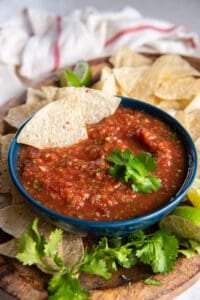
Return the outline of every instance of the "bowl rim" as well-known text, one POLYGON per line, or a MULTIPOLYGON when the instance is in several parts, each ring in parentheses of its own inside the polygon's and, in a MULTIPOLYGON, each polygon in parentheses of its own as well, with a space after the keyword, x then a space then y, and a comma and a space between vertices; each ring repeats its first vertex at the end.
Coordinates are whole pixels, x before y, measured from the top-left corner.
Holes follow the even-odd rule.
MULTIPOLYGON (((125 97, 121 96, 121 101, 120 106, 130 107, 131 108, 144 111, 151 114, 162 121, 168 121, 170 127, 174 126, 176 127, 175 131, 179 130, 178 135, 182 136, 187 141, 187 145, 190 149, 188 160, 192 160, 192 167, 190 162, 188 162, 189 167, 184 181, 179 189, 175 195, 163 206, 147 214, 141 216, 123 220, 103 221, 95 221, 75 218, 61 214, 41 204, 30 195, 25 189, 21 183, 19 176, 16 169, 16 165, 13 164, 13 160, 17 161, 17 157, 21 146, 22 145, 17 142, 17 138, 21 130, 32 117, 25 121, 22 125, 17 131, 10 145, 8 155, 8 169, 13 182, 16 187, 20 193, 24 196, 25 200, 31 204, 42 212, 47 214, 53 219, 59 219, 60 222, 68 223, 72 225, 77 225, 80 227, 91 227, 99 229, 107 227, 112 228, 117 228, 132 225, 132 224, 136 225, 147 222, 153 218, 157 218, 172 209, 181 202, 183 197, 192 184, 196 174, 198 157, 194 142, 189 134, 185 128, 173 117, 163 110, 157 107, 143 101, 133 98, 125 97)), ((184 146, 186 148, 185 143, 184 146)))

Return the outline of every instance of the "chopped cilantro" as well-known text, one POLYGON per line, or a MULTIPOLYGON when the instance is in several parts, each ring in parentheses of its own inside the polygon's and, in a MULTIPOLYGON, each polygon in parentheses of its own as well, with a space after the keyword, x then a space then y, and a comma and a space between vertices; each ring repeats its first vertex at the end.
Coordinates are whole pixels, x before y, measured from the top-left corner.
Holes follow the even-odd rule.
POLYGON ((85 300, 89 299, 90 293, 82 288, 78 279, 73 277, 70 273, 66 273, 64 274, 57 274, 52 277, 49 282, 48 289, 50 295, 47 300, 85 300))
POLYGON ((135 246, 136 250, 136 256, 139 260, 145 264, 150 265, 154 273, 165 273, 169 272, 173 269, 175 260, 178 254, 178 241, 176 237, 164 231, 158 230, 152 234, 144 236, 143 240, 139 239, 134 239, 130 243, 135 246))
POLYGON ((172 132, 171 135, 172 139, 177 140, 178 139, 177 134, 176 132, 172 132))
POLYGON ((145 279, 144 282, 145 284, 150 285, 161 286, 161 282, 157 280, 150 277, 149 277, 145 279))
POLYGON ((149 193, 158 190, 162 185, 161 181, 158 177, 149 175, 156 170, 156 158, 152 156, 152 154, 148 152, 142 152, 134 156, 129 149, 125 149, 123 152, 120 148, 116 148, 105 158, 110 162, 114 164, 109 170, 109 174, 123 182, 129 182, 132 188, 137 192, 149 193))
POLYGON ((200 254, 200 241, 198 241, 190 239, 186 240, 187 239, 179 239, 179 245, 180 243, 179 252, 180 253, 182 254, 188 258, 192 257, 193 255, 197 253, 200 254))

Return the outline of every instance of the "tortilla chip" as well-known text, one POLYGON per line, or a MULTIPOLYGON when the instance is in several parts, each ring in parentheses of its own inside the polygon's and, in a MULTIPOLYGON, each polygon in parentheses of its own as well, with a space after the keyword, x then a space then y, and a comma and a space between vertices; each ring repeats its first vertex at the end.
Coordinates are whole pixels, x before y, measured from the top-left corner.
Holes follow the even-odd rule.
POLYGON ((179 111, 177 111, 175 117, 186 129, 189 133, 195 142, 200 136, 200 121, 199 123, 200 115, 200 108, 195 111, 189 112, 191 113, 186 113, 185 110, 179 111))
POLYGON ((187 114, 185 117, 185 126, 187 130, 188 130, 194 141, 195 141, 199 138, 200 134, 200 121, 199 123, 200 117, 200 108, 197 110, 187 114))
POLYGON ((102 92, 106 95, 111 96, 119 95, 119 87, 116 81, 115 77, 111 68, 106 67, 102 70, 101 74, 101 78, 99 82, 101 82, 101 88, 102 92))
POLYGON ((18 129, 24 122, 28 119, 36 112, 41 108, 47 104, 48 104, 48 101, 46 100, 33 104, 25 104, 11 108, 8 113, 4 120, 5 121, 11 126, 18 129))
POLYGON ((12 258, 15 258, 17 254, 17 240, 14 238, 4 243, 0 244, 0 254, 5 255, 12 258))
POLYGON ((160 104, 159 102, 158 107, 166 111, 170 109, 177 110, 183 110, 187 107, 190 102, 190 100, 186 100, 182 99, 183 100, 176 100, 172 101, 164 100, 160 100, 160 104))
POLYGON ((67 100, 63 99, 50 103, 37 112, 29 122, 24 126, 17 139, 17 142, 20 143, 30 145, 37 148, 56 147, 61 147, 69 145, 77 142, 83 139, 87 138, 87 132, 78 97, 73 96, 69 96, 67 100))
MULTIPOLYGON (((148 98, 154 97, 153 89, 151 85, 151 67, 146 67, 142 73, 142 76, 139 76, 137 81, 137 85, 136 83, 135 86, 132 92, 129 93, 129 97, 130 97, 148 102, 148 98)), ((130 83, 131 85, 131 81, 130 79, 130 83)))
POLYGON ((12 201, 12 197, 11 193, 4 193, 0 194, 0 209, 7 206, 11 205, 12 201))
POLYGON ((28 226, 30 226, 37 215, 36 214, 31 207, 30 207, 25 203, 20 203, 22 204, 17 204, 8 206, 1 209, 0 210, 0 228, 7 233, 17 238, 21 236, 28 226))
POLYGON ((64 232, 63 237, 62 243, 63 253, 62 257, 65 265, 69 266, 73 266, 78 262, 80 261, 82 257, 84 252, 84 248, 83 244, 82 239, 79 235, 76 235, 64 232))
POLYGON ((112 69, 106 66, 102 69, 101 76, 100 80, 93 85, 92 88, 92 89, 101 90, 105 95, 112 96, 120 95, 120 89, 117 83, 114 75, 112 69))
POLYGON ((185 128, 186 126, 186 114, 184 110, 179 110, 178 112, 177 110, 174 116, 185 128))
POLYGON ((167 80, 160 82, 160 84, 156 86, 155 90, 155 94, 156 96, 166 100, 175 100, 184 99, 189 100, 193 98, 196 94, 196 90, 195 85, 196 80, 192 77, 185 77, 183 78, 175 78, 167 80))
POLYGON ((101 72, 101 75, 100 80, 104 82, 108 77, 108 76, 113 74, 113 69, 107 66, 103 68, 101 72))
POLYGON ((132 50, 126 47, 122 47, 116 51, 114 55, 111 56, 109 60, 112 65, 117 68, 122 67, 136 67, 150 65, 152 62, 152 60, 143 55, 133 52, 132 50))
POLYGON ((66 96, 75 94, 81 101, 81 107, 82 111, 86 124, 91 124, 96 123, 109 116, 113 114, 119 106, 121 99, 117 97, 111 96, 106 95, 100 91, 92 89, 86 88, 78 88, 68 87, 70 88, 65 88, 61 90, 60 88, 57 93, 64 92, 66 96))
POLYGON ((190 113, 197 110, 198 109, 200 109, 200 94, 198 94, 189 104, 185 109, 186 114, 187 113, 190 113))
MULTIPOLYGON (((41 233, 48 239, 49 235, 55 228, 54 226, 47 222, 42 218, 39 218, 32 208, 26 203, 17 204, 8 206, 0 209, 0 228, 5 232, 18 239, 28 228, 33 222, 36 217, 39 219, 38 225, 40 234, 41 233)), ((80 261, 84 251, 83 246, 82 238, 80 236, 69 233, 64 233, 63 238, 60 242, 58 246, 58 250, 61 257, 68 266, 71 266, 80 261)), ((6 245, 0 245, 0 253, 5 254, 3 255, 11 256, 11 252, 16 254, 16 247, 15 238, 7 245, 10 247, 6 248, 6 245)))
POLYGON ((22 203, 26 202, 25 198, 23 197, 21 193, 19 193, 19 192, 14 185, 14 183, 11 188, 12 200, 12 202, 13 206, 15 204, 22 203))
POLYGON ((96 82, 92 85, 92 88, 98 90, 102 90, 104 82, 100 80, 96 82))
POLYGON ((63 97, 57 98, 56 99, 56 95, 58 88, 54 86, 42 86, 41 89, 45 96, 45 98, 51 102, 52 101, 62 98, 63 97))
POLYGON ((198 71, 189 64, 185 59, 178 55, 174 54, 170 54, 168 55, 163 55, 156 59, 156 60, 152 66, 152 70, 153 72, 152 77, 155 77, 159 82, 165 80, 171 79, 174 78, 192 76, 200 76, 200 72, 198 71))
MULTIPOLYGON (((140 99, 145 99, 146 96, 151 95, 158 95, 154 93, 165 81, 190 76, 200 76, 200 72, 196 70, 184 59, 177 55, 163 55, 158 58, 149 68, 146 72, 144 72, 143 76, 139 82, 138 81, 137 87, 134 92, 136 93, 135 97, 143 97, 140 99)), ((181 97, 181 99, 185 99, 185 97, 181 97)))
POLYGON ((147 66, 140 66, 142 67, 138 67, 132 68, 128 67, 114 68, 113 71, 115 77, 118 85, 123 92, 127 95, 131 96, 134 95, 134 91, 139 81, 143 79, 143 75, 144 75, 147 69, 149 69, 149 67, 147 66))
POLYGON ((51 100, 64 99, 68 101, 69 97, 73 96, 79 99, 82 112, 86 123, 89 124, 96 123, 100 121, 104 118, 108 116, 113 114, 118 107, 121 100, 119 97, 109 96, 101 91, 84 87, 76 88, 78 87, 69 87, 63 88, 51 87, 52 94, 55 97, 51 100))
POLYGON ((43 91, 42 93, 42 91, 38 89, 28 88, 27 93, 26 104, 36 104, 44 100, 45 100, 45 95, 43 91))
POLYGON ((13 185, 8 171, 7 161, 5 160, 0 160, 0 193, 6 193, 11 192, 12 186, 13 185))
POLYGON ((10 147, 10 144, 14 136, 14 134, 8 134, 6 135, 2 135, 0 138, 0 156, 1 160, 7 160, 9 147, 10 147))

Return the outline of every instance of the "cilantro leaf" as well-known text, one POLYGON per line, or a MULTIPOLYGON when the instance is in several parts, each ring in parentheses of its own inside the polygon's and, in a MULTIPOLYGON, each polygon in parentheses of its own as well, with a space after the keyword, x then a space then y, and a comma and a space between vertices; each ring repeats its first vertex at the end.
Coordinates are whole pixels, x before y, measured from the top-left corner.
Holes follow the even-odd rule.
POLYGON ((42 265, 41 257, 43 254, 43 252, 44 236, 40 236, 40 235, 37 228, 38 224, 38 219, 35 219, 30 227, 27 232, 26 232, 18 239, 17 244, 18 252, 19 252, 16 257, 25 265, 29 265, 36 264, 42 265))
POLYGON ((179 252, 180 253, 182 254, 188 258, 189 258, 195 255, 196 254, 200 254, 200 241, 198 241, 190 239, 189 240, 183 239, 179 239, 179 245, 180 243, 179 252))
POLYGON ((39 234, 38 227, 38 219, 36 218, 33 223, 23 235, 18 239, 17 244, 18 253, 16 257, 19 260, 25 265, 31 265, 35 264, 39 266, 43 270, 50 274, 55 271, 59 268, 63 266, 62 261, 57 252, 57 246, 58 242, 62 239, 62 230, 57 229, 50 234, 48 242, 46 241, 44 236, 39 234))
POLYGON ((81 271, 102 276, 106 279, 110 278, 113 272, 117 270, 117 264, 123 266, 121 267, 129 268, 134 265, 137 261, 136 257, 132 250, 125 245, 121 245, 118 247, 110 247, 109 242, 108 244, 108 239, 104 237, 100 240, 98 246, 94 247, 90 253, 86 251, 84 257, 82 264, 80 267, 81 271))
POLYGON ((25 265, 31 265, 35 264, 42 265, 42 263, 40 255, 38 251, 36 242, 26 233, 24 233, 21 237, 17 244, 18 249, 18 253, 16 256, 17 259, 25 265))
POLYGON ((47 298, 50 300, 87 300, 89 297, 89 292, 83 289, 80 284, 79 280, 76 278, 74 278, 68 273, 64 274, 57 274, 52 277, 49 282, 48 287, 48 291, 50 292, 50 296, 47 298))
POLYGON ((111 162, 117 165, 122 166, 127 163, 131 154, 131 153, 130 149, 126 149, 123 151, 120 150, 122 149, 116 148, 112 151, 113 152, 109 154, 106 159, 111 162))
POLYGON ((60 229, 55 229, 55 231, 51 232, 50 236, 49 237, 48 244, 47 242, 44 246, 44 252, 46 256, 50 256, 50 257, 54 255, 56 252, 58 243, 62 240, 63 231, 60 229))
POLYGON ((147 236, 142 245, 140 244, 139 244, 138 248, 136 243, 137 250, 136 251, 136 255, 140 260, 142 262, 145 264, 150 264, 154 273, 165 273, 169 272, 173 269, 174 265, 174 262, 178 254, 178 241, 175 236, 172 235, 164 231, 159 230, 157 231, 151 235, 147 236))
POLYGON ((143 178, 142 177, 142 181, 131 185, 133 189, 137 192, 149 193, 153 191, 157 191, 159 186, 160 188, 161 186, 161 180, 155 176, 151 176, 143 178))
POLYGON ((123 151, 118 148, 116 148, 105 158, 110 162, 114 164, 109 170, 109 174, 123 182, 127 182, 131 184, 132 189, 133 189, 137 192, 149 193, 158 190, 162 185, 161 181, 158 177, 150 175, 150 173, 156 171, 156 159, 148 152, 142 152, 134 156, 129 149, 123 151))
MULTIPOLYGON (((110 271, 108 265, 108 260, 106 263, 105 258, 103 260, 101 257, 95 256, 95 255, 91 257, 89 253, 86 252, 84 256, 85 256, 83 262, 82 266, 80 267, 80 271, 87 273, 98 275, 103 277, 106 279, 112 278, 111 277, 112 273, 110 271)), ((116 271, 116 266, 113 266, 112 264, 112 269, 115 269, 116 271)))
POLYGON ((161 282, 157 280, 150 277, 149 277, 145 279, 144 282, 145 284, 150 285, 161 286, 161 282))

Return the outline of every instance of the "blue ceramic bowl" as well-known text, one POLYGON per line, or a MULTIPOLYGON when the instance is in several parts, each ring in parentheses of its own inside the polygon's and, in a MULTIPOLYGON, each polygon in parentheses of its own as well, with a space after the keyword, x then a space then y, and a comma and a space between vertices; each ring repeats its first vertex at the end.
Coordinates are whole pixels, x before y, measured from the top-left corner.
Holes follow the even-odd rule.
POLYGON ((170 126, 172 127, 182 141, 187 154, 187 173, 184 181, 178 192, 170 200, 165 206, 153 212, 143 216, 125 220, 106 222, 92 221, 82 220, 62 215, 40 204, 26 191, 21 183, 17 169, 18 155, 21 145, 17 143, 17 137, 24 125, 17 132, 11 144, 8 157, 9 171, 13 181, 18 190, 31 205, 41 214, 55 224, 65 230, 69 231, 78 232, 84 234, 88 233, 99 236, 121 236, 130 234, 132 232, 144 229, 158 222, 162 218, 168 214, 179 204, 186 194, 194 179, 197 167, 197 155, 194 144, 190 136, 182 126, 172 117, 163 111, 153 106, 143 102, 133 99, 122 97, 121 105, 132 108, 144 111, 162 120, 170 126))

